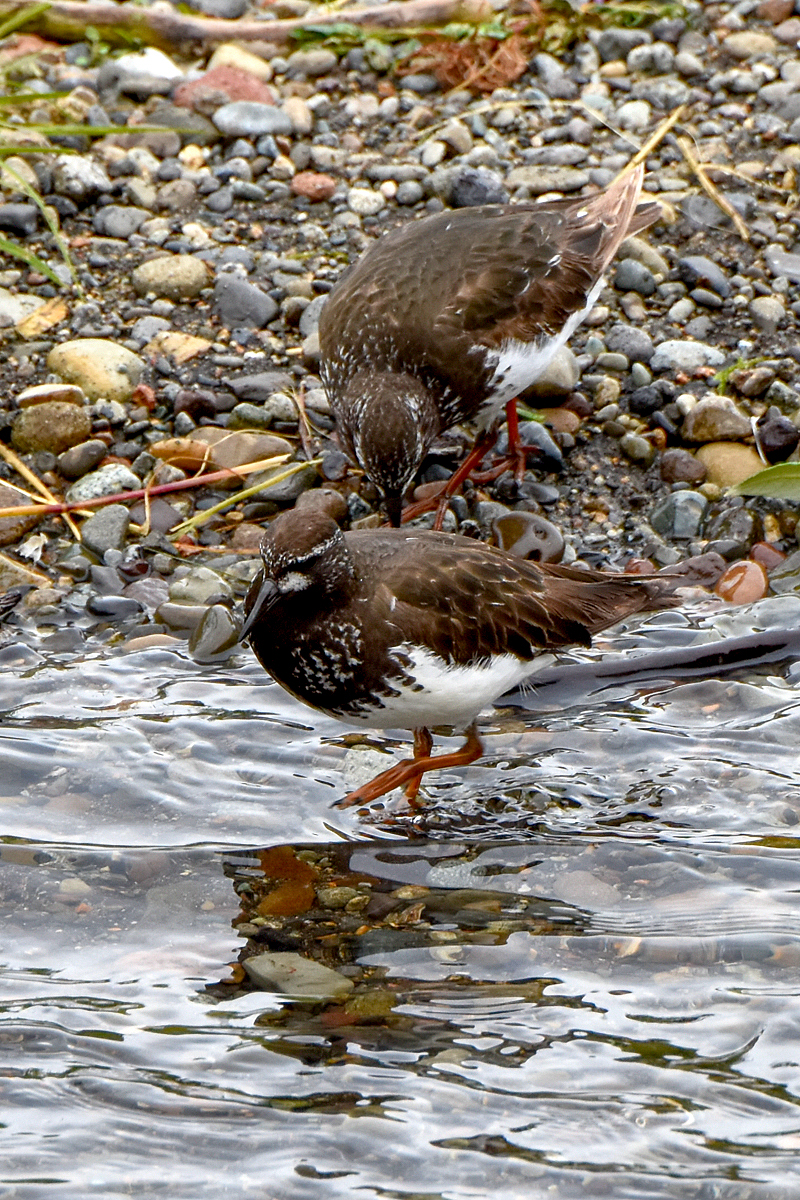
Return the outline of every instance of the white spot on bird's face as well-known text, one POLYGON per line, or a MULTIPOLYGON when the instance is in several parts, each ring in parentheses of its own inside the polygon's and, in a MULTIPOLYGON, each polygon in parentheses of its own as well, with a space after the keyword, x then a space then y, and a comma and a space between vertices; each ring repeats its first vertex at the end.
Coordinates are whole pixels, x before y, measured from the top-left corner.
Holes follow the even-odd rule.
POLYGON ((276 581, 278 590, 285 594, 294 593, 303 590, 309 586, 310 580, 308 576, 296 571, 290 571, 281 577, 276 581))

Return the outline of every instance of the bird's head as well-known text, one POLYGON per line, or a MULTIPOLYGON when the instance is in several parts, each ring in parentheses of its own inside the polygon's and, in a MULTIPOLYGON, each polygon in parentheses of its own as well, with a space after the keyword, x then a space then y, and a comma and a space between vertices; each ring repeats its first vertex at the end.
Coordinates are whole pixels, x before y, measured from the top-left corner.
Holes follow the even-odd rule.
POLYGON ((344 411, 348 416, 346 434, 358 463, 383 496, 391 525, 399 526, 403 497, 440 425, 433 398, 420 381, 407 373, 382 373, 363 373, 354 377, 346 393, 344 411))
POLYGON ((303 512, 293 509, 277 517, 267 531, 261 545, 262 569, 251 585, 244 603, 246 617, 240 636, 240 641, 250 636, 260 619, 282 602, 301 603, 309 596, 319 601, 320 593, 329 595, 341 591, 353 579, 353 568, 344 538, 336 522, 324 514, 303 512))

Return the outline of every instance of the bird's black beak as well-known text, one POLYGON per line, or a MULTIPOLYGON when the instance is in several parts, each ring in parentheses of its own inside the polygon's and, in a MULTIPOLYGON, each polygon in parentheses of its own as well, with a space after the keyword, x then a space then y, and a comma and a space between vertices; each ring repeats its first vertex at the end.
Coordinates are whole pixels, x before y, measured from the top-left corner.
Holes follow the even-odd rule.
POLYGON ((253 597, 252 603, 249 608, 239 636, 240 642, 249 636, 258 620, 271 608, 280 597, 281 593, 275 584, 271 579, 262 578, 256 591, 256 584, 251 588, 245 603, 253 597))
POLYGON ((388 518, 392 527, 399 528, 401 524, 402 506, 403 508, 402 493, 398 493, 385 494, 385 505, 388 518))

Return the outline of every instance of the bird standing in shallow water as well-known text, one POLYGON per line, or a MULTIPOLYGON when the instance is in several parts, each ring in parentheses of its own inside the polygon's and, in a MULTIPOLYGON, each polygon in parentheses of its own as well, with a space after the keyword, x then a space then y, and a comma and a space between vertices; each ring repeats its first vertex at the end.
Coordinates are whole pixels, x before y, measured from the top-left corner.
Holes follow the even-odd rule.
MULTIPOLYGON (((476 416, 486 430, 506 406, 510 444, 516 437, 516 396, 532 385, 597 300, 604 274, 624 238, 652 224, 662 214, 659 204, 638 205, 643 177, 641 165, 615 181, 607 190, 588 199, 458 209, 410 223, 380 239, 335 285, 320 317, 321 372, 344 448, 382 492, 391 523, 399 526, 403 497, 433 440, 448 427, 476 416)), ((473 467, 489 447, 481 438, 468 463, 473 467)))
POLYGON ((343 806, 368 802, 403 784, 412 802, 425 771, 470 763, 483 753, 475 722, 481 709, 527 677, 537 654, 575 644, 590 645, 591 635, 634 613, 670 607, 676 602, 671 592, 687 582, 682 576, 639 576, 528 562, 462 536, 418 530, 374 530, 343 533, 329 516, 290 511, 278 517, 268 529, 261 548, 263 564, 245 599, 246 620, 242 631, 262 665, 286 690, 312 707, 350 723, 415 730, 415 757, 389 769, 338 802, 343 806), (432 757, 430 727, 442 724, 467 730, 467 741, 458 752, 432 757))

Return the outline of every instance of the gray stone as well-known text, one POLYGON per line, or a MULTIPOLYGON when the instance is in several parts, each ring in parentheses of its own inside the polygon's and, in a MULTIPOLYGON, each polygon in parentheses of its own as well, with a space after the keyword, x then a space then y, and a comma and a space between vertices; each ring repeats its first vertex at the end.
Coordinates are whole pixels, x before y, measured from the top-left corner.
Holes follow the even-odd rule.
POLYGON ((421 184, 415 180, 407 180, 400 183, 398 187, 395 199, 398 204, 404 206, 412 206, 420 202, 424 197, 424 191, 421 184))
POLYGON ((528 391, 528 394, 541 398, 565 396, 574 390, 580 377, 580 368, 576 357, 568 347, 564 346, 555 354, 546 368, 528 391))
POLYGON ((704 256, 698 255, 688 255, 678 260, 678 271, 681 279, 688 287, 693 288, 705 286, 709 287, 721 297, 726 297, 730 295, 732 290, 724 271, 712 260, 704 256))
POLYGON ((643 436, 628 431, 620 440, 620 446, 623 451, 631 460, 644 467, 650 466, 655 456, 655 449, 651 442, 643 436))
POLYGON ((53 168, 53 191, 57 194, 66 196, 75 201, 82 201, 112 189, 112 183, 102 166, 92 159, 78 155, 57 158, 53 168))
POLYGON ((315 466, 309 466, 303 470, 298 471, 279 482, 271 485, 270 480, 284 473, 285 466, 269 472, 259 473, 250 477, 249 487, 261 482, 262 486, 256 497, 260 501, 272 501, 279 504, 290 504, 297 500, 301 493, 314 486, 319 477, 315 466))
POLYGON ((358 187, 351 187, 347 195, 347 204, 349 209, 360 216, 374 216, 386 206, 386 199, 383 194, 370 188, 358 187))
POLYGON ((579 190, 589 182, 589 175, 586 171, 567 166, 530 165, 513 168, 506 177, 506 186, 512 190, 523 186, 533 195, 541 195, 551 192, 568 193, 579 190))
POLYGON ((277 135, 288 135, 292 133, 292 122, 290 116, 281 109, 271 105, 253 101, 235 101, 222 106, 214 112, 212 119, 217 129, 227 136, 258 137, 268 134, 277 135))
POLYGON ((673 370, 691 374, 700 367, 721 367, 725 359, 723 351, 704 342, 676 339, 659 343, 649 365, 653 371, 673 370))
POLYGON ((450 205, 455 208, 477 206, 485 204, 506 203, 509 199, 509 194, 500 176, 495 172, 483 167, 464 166, 453 169, 449 175, 446 198, 450 205))
POLYGON ((783 303, 780 299, 774 296, 760 296, 753 299, 749 305, 749 312, 756 327, 762 332, 770 335, 775 333, 784 320, 786 315, 783 303))
POLYGON ((225 651, 237 645, 239 638, 239 627, 230 609, 223 604, 212 604, 206 611, 199 625, 193 632, 189 641, 189 650, 195 660, 200 662, 212 660, 225 651))
POLYGON ((327 296, 321 295, 312 300, 305 308, 300 318, 299 327, 300 334, 304 338, 315 332, 318 328, 321 313, 327 300, 327 296))
POLYGON ((656 289, 656 280, 651 270, 644 264, 632 258, 623 258, 617 265, 613 284, 619 289, 625 291, 633 291, 645 296, 652 295, 656 289))
POLYGON ((620 128, 636 131, 645 129, 650 122, 652 114, 651 106, 644 100, 632 100, 620 106, 617 113, 616 122, 620 128))
POLYGON ((232 596, 231 587, 220 574, 208 567, 196 566, 181 578, 171 580, 169 586, 169 599, 175 603, 192 605, 205 604, 215 598, 232 596))
POLYGON ((267 952, 244 960, 243 965, 250 979, 262 989, 294 997, 300 1000, 320 1002, 342 1000, 348 997, 355 987, 353 981, 321 963, 292 952, 267 952))
POLYGON ((627 58, 632 49, 637 46, 651 41, 650 35, 641 29, 632 29, 614 26, 606 29, 601 32, 597 40, 596 47, 602 61, 607 62, 627 58))
POLYGON ((268 429, 272 422, 272 414, 268 412, 261 406, 246 402, 238 403, 231 411, 228 420, 227 429, 268 429))
POLYGON ((800 254, 788 252, 778 245, 768 245, 764 252, 764 260, 773 277, 786 277, 791 283, 800 283, 800 254))
POLYGON ((128 467, 120 463, 110 463, 82 477, 67 490, 65 499, 71 503, 77 503, 109 495, 141 489, 141 481, 128 467))
POLYGON ((674 493, 652 513, 650 522, 654 530, 664 536, 681 539, 692 539, 700 535, 709 506, 708 500, 701 493, 691 490, 682 490, 674 493))
POLYGON ((102 236, 127 240, 134 233, 148 220, 150 214, 146 209, 130 206, 108 205, 98 209, 93 218, 94 231, 102 236))
POLYGON ((652 339, 646 331, 637 326, 619 323, 612 326, 605 340, 609 351, 614 351, 623 354, 632 362, 649 363, 655 351, 652 339))
POLYGON ((122 550, 124 546, 130 522, 129 510, 123 504, 113 504, 100 509, 97 513, 85 521, 81 529, 82 542, 87 548, 102 558, 106 551, 110 549, 122 550))
POLYGON ((214 289, 213 308, 222 323, 228 327, 264 328, 278 313, 279 307, 275 300, 252 283, 237 275, 227 273, 217 278, 214 289))
POLYGON ((262 404, 274 393, 293 387, 293 377, 285 371, 271 370, 225 380, 226 386, 230 388, 239 399, 249 401, 258 404, 262 404))
POLYGON ((92 439, 79 443, 59 455, 58 466, 60 472, 65 478, 73 480, 81 477, 95 468, 108 452, 108 448, 105 443, 99 440, 92 439))

